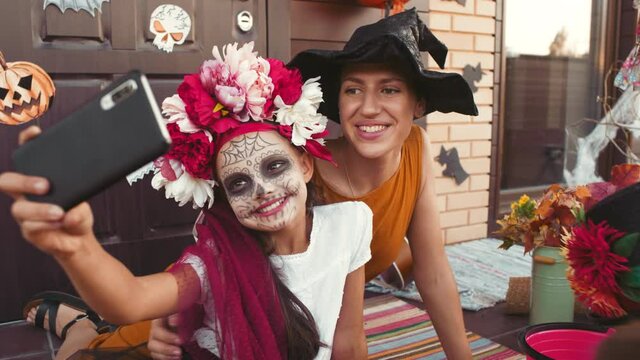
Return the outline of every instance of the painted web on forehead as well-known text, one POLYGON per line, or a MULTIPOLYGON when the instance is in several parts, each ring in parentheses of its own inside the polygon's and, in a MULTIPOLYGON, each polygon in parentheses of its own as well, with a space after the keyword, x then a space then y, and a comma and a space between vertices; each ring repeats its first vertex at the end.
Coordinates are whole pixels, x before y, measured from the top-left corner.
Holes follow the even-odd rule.
POLYGON ((267 147, 275 144, 266 140, 258 132, 252 135, 243 135, 239 140, 231 140, 228 147, 221 152, 224 157, 224 165, 230 165, 241 161, 251 156, 257 152, 264 150, 267 147))

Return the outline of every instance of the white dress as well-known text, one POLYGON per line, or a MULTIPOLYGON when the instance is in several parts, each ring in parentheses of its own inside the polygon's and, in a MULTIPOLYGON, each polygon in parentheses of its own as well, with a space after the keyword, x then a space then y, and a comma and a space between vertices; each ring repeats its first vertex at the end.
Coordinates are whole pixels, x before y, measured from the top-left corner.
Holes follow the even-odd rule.
MULTIPOLYGON (((321 341, 329 347, 321 347, 315 359, 330 359, 334 333, 339 315, 346 276, 363 265, 371 258, 370 245, 372 234, 372 212, 364 202, 343 202, 334 204, 314 207, 314 214, 309 246, 305 252, 291 255, 271 255, 270 260, 275 269, 278 269, 284 283, 305 305, 314 317, 321 341)), ((199 276, 202 288, 200 303, 204 304, 205 313, 204 326, 195 332, 194 337, 200 346, 219 356, 214 330, 216 322, 210 288, 202 261, 192 254, 185 262, 191 265, 199 276)))

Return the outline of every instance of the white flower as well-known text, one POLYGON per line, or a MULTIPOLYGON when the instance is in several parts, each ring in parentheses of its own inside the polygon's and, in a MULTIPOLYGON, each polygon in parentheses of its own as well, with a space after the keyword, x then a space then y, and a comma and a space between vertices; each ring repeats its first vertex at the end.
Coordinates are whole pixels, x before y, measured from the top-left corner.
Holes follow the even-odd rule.
POLYGON ((292 126, 292 143, 297 146, 302 146, 306 144, 306 140, 311 139, 313 135, 324 131, 328 120, 325 116, 321 115, 317 111, 322 100, 322 92, 317 78, 308 79, 303 86, 301 96, 295 104, 291 105, 285 104, 281 97, 277 96, 274 100, 274 104, 277 109, 274 113, 277 122, 283 125, 287 125, 292 126))
POLYGON ((185 110, 185 104, 177 93, 172 96, 165 99, 162 104, 162 113, 166 118, 165 120, 167 124, 176 123, 181 131, 187 133, 194 133, 200 130, 195 124, 191 122, 185 110))
POLYGON ((317 110, 318 110, 320 103, 323 102, 323 94, 319 81, 320 77, 314 77, 316 78, 311 78, 307 80, 304 84, 302 88, 302 92, 301 99, 304 99, 306 101, 317 110))
POLYGON ((181 99, 178 94, 174 94, 173 96, 165 98, 162 104, 162 114, 166 117, 165 120, 166 124, 175 123, 178 125, 180 131, 184 133, 194 133, 201 131, 206 134, 210 142, 213 140, 212 136, 209 131, 200 128, 190 120, 186 112, 184 103, 181 99))
POLYGON ((193 208, 202 208, 208 203, 208 209, 212 206, 214 199, 213 187, 218 184, 213 180, 209 180, 194 178, 185 171, 181 163, 175 159, 169 160, 171 167, 178 178, 173 181, 166 179, 158 169, 151 182, 152 187, 157 190, 165 187, 165 195, 166 199, 173 198, 181 207, 190 201, 193 201, 193 208))

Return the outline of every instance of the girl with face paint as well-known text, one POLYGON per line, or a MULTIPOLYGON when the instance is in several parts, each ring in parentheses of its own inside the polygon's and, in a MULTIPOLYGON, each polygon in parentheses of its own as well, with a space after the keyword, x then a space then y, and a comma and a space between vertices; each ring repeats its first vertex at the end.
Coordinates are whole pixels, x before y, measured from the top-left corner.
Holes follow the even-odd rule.
MULTIPOLYGON (((364 265, 370 258, 372 212, 360 201, 314 207, 309 183, 314 171, 312 156, 332 160, 322 141, 326 119, 315 112, 322 95, 315 81, 285 83, 278 80, 278 71, 293 72, 271 58, 268 64, 243 48, 226 47, 224 60, 214 50, 215 64, 204 64, 200 73, 186 76, 176 95, 163 103, 163 113, 169 117, 168 126, 173 142, 171 150, 155 163, 157 170, 151 185, 157 188, 164 187, 167 195, 182 203, 190 200, 203 208, 194 227, 195 245, 188 248, 168 272, 136 277, 101 247, 92 231, 93 217, 88 204, 84 203, 65 213, 53 205, 29 202, 23 195, 39 192, 35 189, 17 188, 14 184, 47 184, 43 180, 12 173, 0 174, 0 191, 11 192, 16 198, 13 213, 27 241, 55 258, 65 270, 83 299, 108 322, 128 323, 180 313, 179 331, 185 348, 193 358, 256 359, 293 359, 366 358, 366 346, 363 325, 364 265), (239 68, 228 62, 243 57, 259 80, 251 84, 253 97, 246 100, 246 106, 220 105, 223 95, 207 88, 211 79, 224 73, 220 68, 239 68), (266 99, 266 103, 255 100, 257 89, 266 99), (340 339, 339 350, 334 349, 334 339, 340 339), (198 112, 203 106, 210 106, 206 111, 198 112)), ((72 355, 75 347, 63 348, 57 357, 72 355)), ((37 134, 29 128, 22 136, 26 139, 37 134)))

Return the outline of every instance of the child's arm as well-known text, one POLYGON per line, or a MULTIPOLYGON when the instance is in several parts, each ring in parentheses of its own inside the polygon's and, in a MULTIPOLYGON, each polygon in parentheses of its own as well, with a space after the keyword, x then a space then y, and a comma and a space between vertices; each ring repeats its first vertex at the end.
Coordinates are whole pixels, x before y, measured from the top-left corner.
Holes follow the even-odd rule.
MULTIPOLYGON (((46 194, 50 188, 46 179, 9 172, 0 173, 0 192, 7 194, 15 200, 11 208, 11 213, 20 227, 23 237, 40 250, 53 256, 62 266, 83 298, 97 311, 110 322, 123 323, 158 317, 176 312, 177 308, 178 289, 174 276, 166 273, 136 278, 119 262, 104 251, 93 234, 93 217, 89 204, 83 203, 65 213, 61 208, 55 205, 27 201, 25 194, 46 194)), ((39 135, 41 131, 36 127, 30 127, 19 133, 19 143, 23 144, 39 135)), ((180 272, 181 276, 197 276, 193 270, 180 272)), ((181 298, 181 304, 189 304, 191 299, 181 298)), ((196 299, 194 292, 188 292, 196 299)))
MULTIPOLYGON (((119 324, 124 324, 164 316, 178 311, 178 288, 175 276, 171 273, 160 273, 139 277, 134 276, 124 265, 105 251, 92 235, 84 240, 82 249, 69 256, 56 257, 83 299, 96 311, 108 321, 119 324)), ((189 300, 181 298, 181 304, 189 300)), ((194 277, 196 272, 191 271, 194 277)), ((197 284, 200 282, 191 282, 197 284)))
POLYGON ((345 284, 341 308, 335 331, 332 350, 332 359, 366 359, 367 355, 367 348, 363 323, 364 283, 364 266, 362 266, 348 274, 345 284))
MULTIPOLYGON (((93 216, 88 203, 83 203, 65 213, 55 205, 29 202, 22 196, 17 196, 11 212, 20 226, 24 238, 42 251, 53 256, 63 268, 80 294, 88 304, 109 322, 118 323, 127 323, 164 316, 178 311, 177 301, 178 297, 178 287, 174 274, 162 273, 137 278, 122 264, 110 255, 101 247, 92 231, 93 216)), ((195 272, 189 266, 188 271, 181 271, 179 276, 194 276, 196 280, 184 283, 200 284, 195 272)), ((181 298, 181 304, 188 304, 198 299, 199 291, 193 292, 185 292, 193 295, 193 299, 181 298)), ((0 190, 8 178, 0 175, 0 190)), ((22 175, 16 174, 9 176, 21 179, 22 175)))

